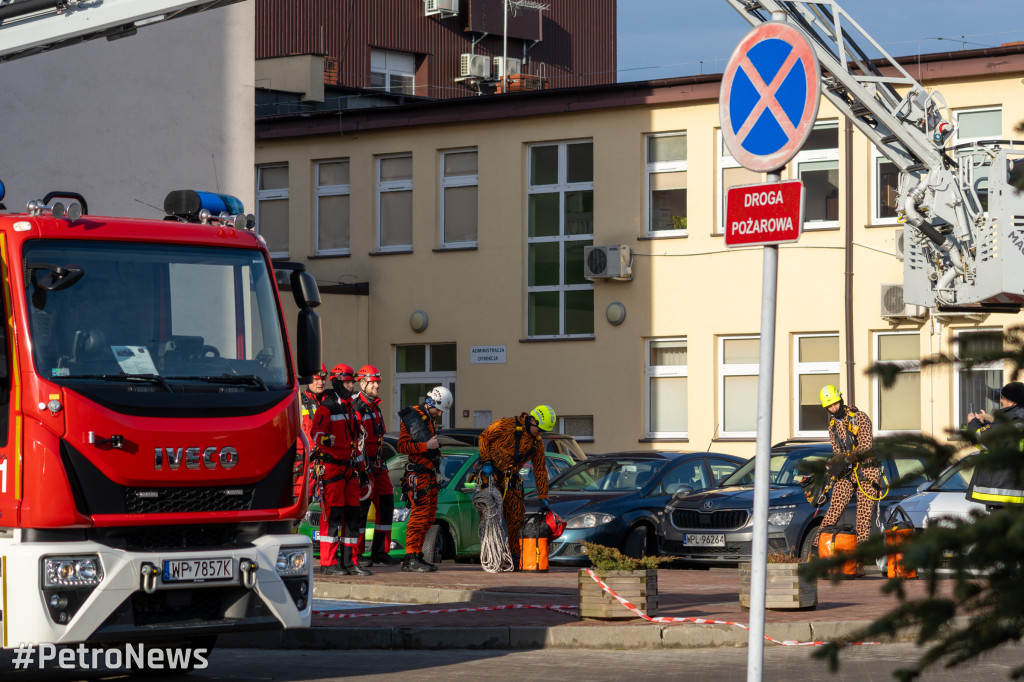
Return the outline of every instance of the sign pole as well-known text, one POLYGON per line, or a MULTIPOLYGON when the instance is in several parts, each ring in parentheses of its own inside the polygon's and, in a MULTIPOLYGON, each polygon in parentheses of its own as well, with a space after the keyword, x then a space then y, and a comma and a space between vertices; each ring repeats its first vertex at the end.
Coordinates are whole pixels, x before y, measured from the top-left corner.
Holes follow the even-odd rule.
MULTIPOLYGON (((768 508, 769 504, 772 407, 775 337, 777 301, 778 244, 763 246, 763 264, 762 303, 759 352, 758 400, 752 547, 750 597, 750 626, 748 644, 748 682, 760 682, 763 678, 763 661, 766 593, 768 508)), ((767 174, 767 183, 781 181, 781 169, 767 174)))

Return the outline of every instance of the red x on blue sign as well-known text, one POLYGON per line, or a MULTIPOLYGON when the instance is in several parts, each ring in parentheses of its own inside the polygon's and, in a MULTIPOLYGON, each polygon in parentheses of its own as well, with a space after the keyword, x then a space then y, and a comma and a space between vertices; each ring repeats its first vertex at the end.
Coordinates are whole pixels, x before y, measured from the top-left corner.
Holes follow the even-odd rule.
POLYGON ((753 171, 768 172, 781 168, 799 151, 814 126, 820 98, 820 68, 812 47, 802 33, 792 26, 781 22, 769 22, 756 27, 743 38, 733 53, 723 75, 720 96, 720 118, 724 140, 733 157, 743 166, 753 171))

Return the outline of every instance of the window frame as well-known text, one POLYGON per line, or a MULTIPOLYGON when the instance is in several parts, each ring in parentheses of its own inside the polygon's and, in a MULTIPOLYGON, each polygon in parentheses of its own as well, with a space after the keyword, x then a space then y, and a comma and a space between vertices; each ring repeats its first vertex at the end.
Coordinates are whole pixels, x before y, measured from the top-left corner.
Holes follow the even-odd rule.
MULTIPOLYGON (((794 156, 788 165, 791 178, 802 181, 801 164, 826 163, 834 163, 837 174, 837 183, 839 183, 838 175, 841 171, 840 156, 839 123, 838 119, 822 119, 816 121, 813 127, 814 130, 835 129, 837 140, 835 148, 808 150, 802 150, 794 156)), ((837 184, 836 207, 836 220, 811 220, 806 217, 806 206, 805 211, 804 231, 838 229, 840 225, 839 199, 841 194, 840 184, 837 184)))
POLYGON ((725 342, 729 340, 744 340, 757 339, 760 345, 760 334, 737 334, 719 336, 717 340, 717 381, 716 418, 718 426, 718 436, 723 439, 749 439, 756 438, 756 418, 755 422, 755 429, 750 431, 725 431, 725 378, 733 376, 752 376, 759 380, 759 362, 754 364, 748 363, 727 365, 724 361, 724 350, 725 342))
MULTIPOLYGON (((960 398, 962 386, 962 375, 966 368, 963 363, 956 361, 954 365, 952 388, 953 390, 951 424, 960 424, 959 417, 961 413, 960 398)), ((1005 331, 1003 327, 976 327, 954 329, 952 341, 954 357, 958 357, 960 353, 959 340, 962 335, 974 333, 993 333, 1005 338, 1005 331)), ((971 369, 984 371, 997 370, 1002 374, 998 387, 1002 388, 1006 382, 1006 370, 1005 363, 1001 361, 995 361, 978 365, 971 369)))
POLYGON ((644 358, 645 371, 644 376, 644 426, 646 438, 673 439, 688 439, 689 433, 689 424, 688 413, 686 417, 686 431, 654 431, 652 427, 653 407, 651 399, 652 380, 662 378, 681 378, 686 379, 687 397, 689 388, 688 373, 689 348, 687 336, 670 336, 668 337, 652 337, 644 340, 645 353, 644 358), (669 342, 680 342, 686 345, 687 353, 687 365, 650 365, 652 347, 653 343, 662 341, 669 342))
MULTIPOLYGON (((712 236, 725 236, 726 211, 727 205, 727 189, 724 177, 725 171, 735 169, 743 169, 750 173, 755 172, 744 168, 741 163, 732 156, 726 144, 720 128, 716 128, 717 160, 715 188, 716 213, 712 236)), ((754 173, 758 176, 757 182, 764 182, 766 177, 765 173, 754 173)))
POLYGON ((416 54, 392 50, 371 48, 370 61, 370 81, 367 88, 375 91, 401 94, 415 96, 416 90, 416 54), (410 92, 405 92, 404 88, 397 90, 392 90, 391 75, 403 76, 411 78, 410 92), (412 70, 408 71, 398 67, 393 67, 389 64, 391 56, 411 58, 413 64, 412 70), (382 54, 385 63, 383 71, 374 69, 373 61, 374 53, 382 54), (372 79, 374 74, 384 75, 384 89, 372 87, 372 79))
MULTIPOLYGON (((687 138, 687 130, 658 133, 649 133, 644 136, 645 174, 645 213, 646 217, 645 228, 645 236, 650 237, 688 237, 688 228, 657 230, 653 228, 654 221, 651 183, 652 175, 666 173, 680 172, 687 173, 687 159, 669 161, 651 162, 650 157, 650 140, 656 138, 680 137, 687 138)), ((687 192, 686 212, 688 215, 689 203, 687 192)), ((687 175, 687 185, 690 180, 687 175)))
POLYGON ((384 246, 382 240, 383 219, 381 207, 382 194, 407 191, 412 194, 414 185, 413 158, 412 152, 397 153, 378 155, 375 160, 376 172, 375 180, 376 240, 376 249, 378 253, 408 252, 413 250, 413 229, 415 221, 415 212, 410 210, 410 243, 384 246), (382 161, 398 158, 408 158, 410 162, 410 174, 409 179, 385 181, 381 180, 382 161))
MULTIPOLYGON (((557 243, 559 247, 559 283, 554 285, 529 285, 529 266, 524 271, 526 295, 524 301, 525 336, 531 340, 558 339, 591 339, 595 337, 596 323, 590 333, 566 334, 566 294, 575 291, 594 291, 595 287, 592 281, 579 284, 566 284, 565 262, 567 244, 574 242, 585 242, 594 243, 593 221, 591 217, 591 232, 579 234, 566 234, 566 195, 571 192, 590 192, 593 201, 594 184, 593 177, 588 182, 568 182, 568 146, 575 144, 590 144, 593 151, 594 142, 592 138, 538 142, 527 145, 526 181, 526 204, 524 211, 527 261, 531 244, 557 243), (529 201, 533 194, 550 194, 556 192, 559 196, 559 234, 554 236, 543 236, 531 237, 529 233, 529 201), (554 292, 559 294, 559 334, 530 334, 530 306, 531 294, 554 292), (530 184, 530 173, 533 150, 539 148, 557 146, 558 154, 557 180, 555 184, 537 185, 530 184)), ((590 314, 595 312, 593 307, 590 314)))
POLYGON ((562 434, 571 435, 576 442, 594 442, 594 415, 558 415, 556 422, 555 431, 562 434), (590 419, 590 435, 579 435, 569 434, 565 426, 565 419, 590 419))
MULTIPOLYGON (((898 215, 891 216, 881 216, 879 210, 881 206, 881 181, 880 165, 884 163, 895 164, 872 145, 871 164, 871 193, 870 226, 901 226, 898 215)), ((897 166, 897 193, 899 185, 898 181, 899 169, 897 166)))
POLYGON ((839 376, 841 363, 839 356, 835 361, 823 362, 800 362, 800 340, 810 338, 834 338, 838 341, 840 337, 839 332, 820 332, 816 333, 793 333, 793 354, 792 358, 793 386, 792 402, 793 418, 793 432, 796 437, 828 437, 827 427, 823 430, 801 429, 800 418, 800 377, 807 376, 832 374, 839 376))
POLYGON ((951 143, 952 146, 982 140, 1002 139, 1003 115, 1004 111, 1002 105, 991 105, 989 106, 983 106, 959 108, 953 111, 953 115, 956 120, 957 128, 954 139, 951 143), (960 116, 964 114, 982 113, 999 112, 1000 118, 1000 132, 994 136, 969 137, 965 138, 960 136, 960 116))
POLYGON ((320 244, 320 199, 325 197, 338 196, 347 196, 351 198, 351 161, 349 157, 316 160, 314 172, 315 193, 314 202, 314 255, 351 255, 351 204, 349 212, 349 247, 341 249, 321 249, 320 244), (320 174, 321 166, 325 164, 343 162, 349 163, 350 183, 340 185, 320 185, 320 174))
POLYGON ((271 258, 288 258, 290 248, 290 182, 291 178, 290 165, 286 162, 273 162, 275 163, 260 164, 256 166, 255 200, 256 232, 262 236, 260 228, 260 221, 261 205, 263 201, 282 200, 287 202, 286 213, 289 217, 285 232, 285 236, 289 247, 284 251, 272 251, 268 248, 271 258), (260 189, 261 179, 263 170, 284 168, 288 179, 285 188, 265 190, 260 189))
POLYGON ((442 249, 469 248, 478 246, 479 232, 479 151, 477 147, 469 147, 456 149, 443 150, 440 155, 439 175, 440 179, 439 215, 440 231, 440 245, 442 249), (446 237, 446 194, 445 190, 450 188, 471 186, 477 188, 477 213, 475 217, 477 239, 450 242, 446 237), (445 157, 450 154, 457 154, 471 152, 477 154, 477 173, 472 175, 445 176, 445 157))
MULTIPOLYGON (((401 427, 401 420, 397 413, 407 405, 401 404, 401 389, 404 384, 429 384, 445 386, 451 391, 453 398, 452 408, 442 414, 440 418, 440 428, 454 428, 455 413, 458 402, 456 391, 457 379, 457 366, 451 370, 432 370, 432 360, 431 355, 433 346, 440 346, 453 345, 452 343, 413 343, 409 344, 393 344, 392 349, 392 357, 395 369, 393 392, 393 408, 392 412, 393 428, 396 433, 401 427), (398 372, 398 347, 408 347, 424 346, 424 357, 425 371, 411 372, 398 372)), ((458 348, 456 343, 456 359, 458 348)))
MULTIPOLYGON (((880 429, 882 410, 882 395, 883 389, 882 382, 878 375, 874 375, 871 382, 872 386, 872 413, 877 417, 873 422, 874 434, 881 436, 914 433, 921 433, 923 429, 907 430, 880 429)), ((874 362, 880 362, 882 337, 899 336, 917 336, 920 348, 920 330, 885 330, 872 332, 872 350, 874 362)), ((916 372, 920 376, 921 368, 920 357, 911 360, 901 361, 885 361, 898 365, 906 371, 916 372)), ((920 394, 918 400, 920 407, 920 394)))

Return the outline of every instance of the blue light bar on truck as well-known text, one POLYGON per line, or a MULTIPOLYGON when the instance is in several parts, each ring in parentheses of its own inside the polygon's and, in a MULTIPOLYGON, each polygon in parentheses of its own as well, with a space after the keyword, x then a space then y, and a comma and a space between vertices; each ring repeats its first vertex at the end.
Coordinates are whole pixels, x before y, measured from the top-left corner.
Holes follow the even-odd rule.
POLYGON ((251 229, 254 225, 254 218, 245 214, 243 203, 236 197, 227 194, 190 190, 177 190, 169 193, 165 199, 164 210, 171 217, 190 222, 200 222, 204 223, 214 220, 231 223, 237 228, 251 229))

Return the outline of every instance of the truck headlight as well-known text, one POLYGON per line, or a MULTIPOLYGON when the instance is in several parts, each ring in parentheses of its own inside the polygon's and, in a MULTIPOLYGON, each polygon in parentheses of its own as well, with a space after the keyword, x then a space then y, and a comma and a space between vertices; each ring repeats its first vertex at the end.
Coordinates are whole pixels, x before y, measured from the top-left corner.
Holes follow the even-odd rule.
POLYGON ((408 520, 411 510, 409 507, 396 507, 393 511, 393 523, 404 522, 408 520))
POLYGON ((283 577, 298 576, 304 576, 308 574, 309 556, 308 549, 304 548, 287 547, 279 548, 279 552, 276 563, 276 568, 278 575, 283 577))
POLYGON ((95 587, 103 580, 102 566, 97 555, 84 556, 55 557, 43 559, 44 588, 64 587, 77 588, 95 587))
POLYGON ((615 517, 608 514, 603 514, 587 513, 569 519, 566 524, 566 529, 574 529, 591 528, 610 523, 615 517))

